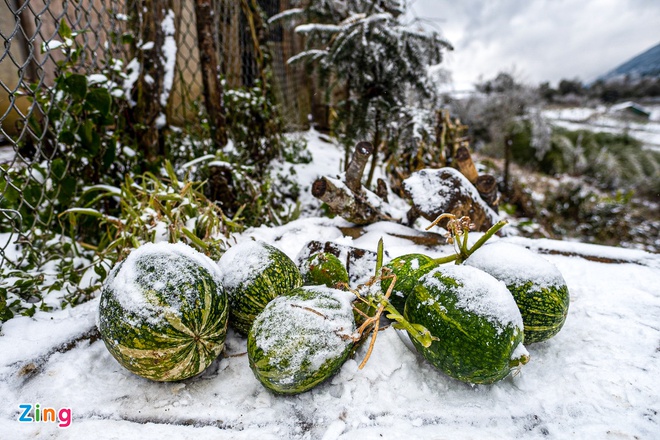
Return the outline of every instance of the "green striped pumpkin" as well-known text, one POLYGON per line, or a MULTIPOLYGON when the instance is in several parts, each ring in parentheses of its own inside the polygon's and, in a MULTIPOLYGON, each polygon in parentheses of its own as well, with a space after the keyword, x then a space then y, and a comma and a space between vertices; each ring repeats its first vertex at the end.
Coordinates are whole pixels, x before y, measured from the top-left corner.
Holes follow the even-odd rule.
MULTIPOLYGON (((390 270, 392 274, 396 275, 396 281, 390 297, 390 302, 399 312, 403 312, 406 300, 416 285, 420 277, 429 272, 434 267, 432 258, 422 254, 415 253, 411 254, 406 254, 395 258, 386 264, 384 267, 390 270)), ((391 278, 381 280, 382 293, 386 293, 392 282, 391 278)))
POLYGON ((503 284, 484 272, 472 267, 451 264, 437 267, 421 278, 406 302, 404 316, 410 323, 424 325, 435 339, 428 348, 411 338, 414 346, 430 363, 450 376, 465 382, 477 384, 489 384, 505 378, 512 369, 527 362, 528 358, 523 342, 522 319, 513 299, 503 284))
POLYGON ((148 243, 133 251, 128 257, 113 268, 102 288, 97 324, 102 338, 111 354, 119 363, 130 371, 145 378, 157 381, 175 381, 185 379, 201 373, 223 351, 228 319, 228 302, 221 283, 221 274, 216 265, 212 260, 182 243, 173 244, 165 243, 154 244, 148 243))
POLYGON ((230 325, 242 335, 247 335, 254 320, 263 310, 271 300, 302 285, 302 277, 299 270, 293 261, 285 254, 275 247, 260 241, 246 241, 233 246, 221 257, 218 263, 223 275, 222 281, 229 298, 230 325))
POLYGON ((520 310, 524 325, 524 340, 526 344, 544 341, 556 335, 564 325, 568 312, 570 298, 566 282, 557 268, 551 263, 540 256, 523 247, 504 242, 496 242, 486 245, 479 249, 463 263, 480 269, 488 273, 497 279, 505 283, 512 294, 520 310))
POLYGON ((335 374, 352 352, 354 344, 352 337, 356 329, 351 303, 355 296, 347 292, 322 286, 306 286, 292 291, 271 301, 256 319, 249 333, 247 342, 249 365, 258 380, 268 389, 279 394, 296 394, 309 390, 335 374))
POLYGON ((334 287, 339 283, 345 283, 347 286, 349 282, 349 276, 347 271, 343 264, 335 255, 325 252, 319 252, 309 257, 304 263, 301 269, 303 276, 304 285, 324 285, 328 287, 334 287))

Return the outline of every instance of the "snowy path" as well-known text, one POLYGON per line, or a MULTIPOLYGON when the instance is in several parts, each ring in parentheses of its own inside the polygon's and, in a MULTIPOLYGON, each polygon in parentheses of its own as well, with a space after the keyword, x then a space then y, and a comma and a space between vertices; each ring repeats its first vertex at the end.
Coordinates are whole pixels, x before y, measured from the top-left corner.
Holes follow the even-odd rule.
MULTIPOLYGON (((406 348, 394 329, 381 331, 372 358, 363 370, 356 369, 365 347, 328 382, 307 393, 291 397, 275 396, 264 389, 249 370, 244 340, 230 331, 226 357, 215 362, 202 376, 178 383, 154 383, 130 374, 115 361, 94 333, 97 299, 74 309, 51 314, 40 313, 34 318, 15 318, 4 325, 0 339, 0 394, 4 403, 0 409, 0 439, 38 438, 109 439, 139 438, 180 439, 259 439, 299 438, 322 439, 394 439, 403 438, 465 439, 660 438, 660 256, 615 248, 526 240, 524 246, 565 249, 637 263, 608 264, 564 255, 543 255, 560 269, 570 288, 571 304, 566 325, 554 339, 527 347, 532 358, 519 374, 489 386, 470 386, 446 377, 406 348), (20 404, 38 404, 43 408, 71 408, 72 422, 68 428, 58 428, 55 423, 19 423, 20 404)), ((351 242, 328 220, 308 219, 277 228, 253 230, 248 234, 268 241, 294 257, 308 239, 323 239, 373 249, 382 234, 391 257, 410 252, 446 253, 448 249, 430 250, 375 231, 351 242)))

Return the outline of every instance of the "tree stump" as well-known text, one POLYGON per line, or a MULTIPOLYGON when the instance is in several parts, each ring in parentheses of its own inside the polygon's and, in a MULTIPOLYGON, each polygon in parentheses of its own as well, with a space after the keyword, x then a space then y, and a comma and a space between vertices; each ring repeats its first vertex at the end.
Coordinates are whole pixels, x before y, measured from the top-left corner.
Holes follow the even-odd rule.
MULTIPOLYGON (((430 221, 434 220, 442 214, 451 213, 458 217, 469 216, 477 231, 486 231, 498 221, 499 217, 480 196, 476 188, 458 170, 451 168, 443 168, 439 169, 426 169, 415 172, 403 182, 404 190, 411 199, 413 204, 408 220, 414 219, 421 216, 430 221)), ((441 222, 438 226, 443 227, 447 224, 441 222)))

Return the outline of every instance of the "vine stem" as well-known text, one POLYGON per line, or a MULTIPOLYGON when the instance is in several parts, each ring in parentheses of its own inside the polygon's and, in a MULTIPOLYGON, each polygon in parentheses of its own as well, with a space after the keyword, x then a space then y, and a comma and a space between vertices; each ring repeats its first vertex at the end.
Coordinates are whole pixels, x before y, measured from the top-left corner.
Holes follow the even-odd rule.
POLYGON ((481 237, 475 243, 470 249, 468 253, 468 257, 478 249, 496 233, 506 225, 508 224, 508 220, 500 220, 494 225, 481 237))
MULTIPOLYGON (((386 293, 378 298, 378 307, 374 315, 366 318, 364 323, 358 328, 358 340, 362 339, 364 334, 372 333, 372 335, 370 343, 364 358, 358 368, 363 369, 370 357, 374 348, 378 332, 380 330, 379 325, 380 318, 387 305, 389 305, 389 299, 396 281, 396 275, 392 274, 390 275, 377 277, 373 277, 365 286, 369 287, 378 281, 382 281, 384 279, 393 279, 386 293)), ((361 300, 365 302, 370 302, 362 298, 357 292, 356 296, 361 300)))
MULTIPOLYGON (((376 310, 373 314, 364 312, 354 305, 354 310, 365 319, 357 330, 353 339, 356 344, 365 339, 371 332, 371 339, 364 358, 358 368, 363 369, 372 354, 380 327, 379 324, 381 315, 386 311, 388 319, 395 321, 394 328, 406 330, 409 336, 425 347, 430 346, 432 342, 438 340, 424 326, 407 321, 396 308, 392 306, 389 300, 398 277, 392 273, 387 273, 390 269, 382 267, 383 249, 382 238, 378 244, 376 274, 366 283, 362 287, 369 288, 378 282, 388 279, 392 280, 386 292, 380 291, 367 297, 360 294, 359 290, 349 289, 356 296, 357 300, 376 310)), ((499 221, 488 230, 472 247, 468 248, 468 232, 471 226, 469 217, 458 219, 452 214, 445 213, 438 217, 427 229, 438 224, 443 218, 449 218, 451 222, 448 226, 449 240, 456 239, 457 250, 455 254, 434 259, 428 264, 436 266, 454 261, 459 265, 508 223, 506 220, 499 221)))
MULTIPOLYGON (((389 299, 396 283, 396 274, 391 274, 383 275, 381 272, 381 275, 372 277, 363 287, 370 287, 379 281, 389 279, 393 280, 385 293, 380 292, 370 297, 365 298, 357 291, 351 289, 358 299, 371 307, 377 307, 374 314, 370 316, 354 306, 355 311, 366 319, 356 332, 357 336, 353 338, 356 343, 366 338, 369 333, 372 335, 369 346, 363 360, 357 368, 361 369, 366 365, 371 355, 380 329, 379 324, 380 318, 383 312, 387 312, 386 318, 396 321, 394 328, 403 329, 407 331, 411 338, 416 340, 426 348, 437 338, 433 337, 430 333, 424 326, 408 322, 390 302, 389 299)), ((382 273, 389 269, 383 268, 382 273)))

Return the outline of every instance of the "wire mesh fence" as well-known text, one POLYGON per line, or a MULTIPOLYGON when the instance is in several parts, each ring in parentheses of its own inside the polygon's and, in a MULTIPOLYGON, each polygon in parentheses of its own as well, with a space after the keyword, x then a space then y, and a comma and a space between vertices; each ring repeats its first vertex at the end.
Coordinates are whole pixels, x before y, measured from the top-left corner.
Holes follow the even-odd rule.
MULTIPOLYGON (((55 117, 64 113, 77 110, 75 101, 62 92, 62 74, 74 72, 86 78, 85 85, 91 87, 101 74, 115 82, 112 94, 124 92, 127 98, 112 110, 120 113, 130 102, 127 67, 147 42, 137 41, 136 28, 144 24, 136 20, 137 11, 148 11, 152 0, 128 0, 120 1, 98 0, 59 1, 45 0, 1 0, 0 5, 0 143, 0 266, 8 261, 20 265, 20 257, 14 254, 14 244, 30 245, 35 239, 34 234, 49 228, 55 220, 67 188, 63 183, 73 166, 75 152, 70 149, 69 137, 84 137, 86 127, 82 122, 73 130, 55 117)), ((266 18, 288 8, 288 0, 211 0, 220 71, 228 88, 252 87, 262 77, 257 57, 258 37, 249 5, 258 6, 266 18)), ((204 112, 204 87, 200 63, 195 15, 195 0, 160 0, 174 16, 176 55, 170 92, 163 110, 168 125, 195 128, 204 112)), ((284 121, 291 128, 304 123, 308 112, 307 95, 301 92, 306 81, 302 68, 288 66, 285 61, 300 49, 301 44, 292 31, 276 27, 267 32, 267 46, 270 52, 273 86, 284 121)), ((64 91, 76 95, 77 89, 64 81, 64 91)), ((113 129, 112 120, 103 126, 113 129)))

